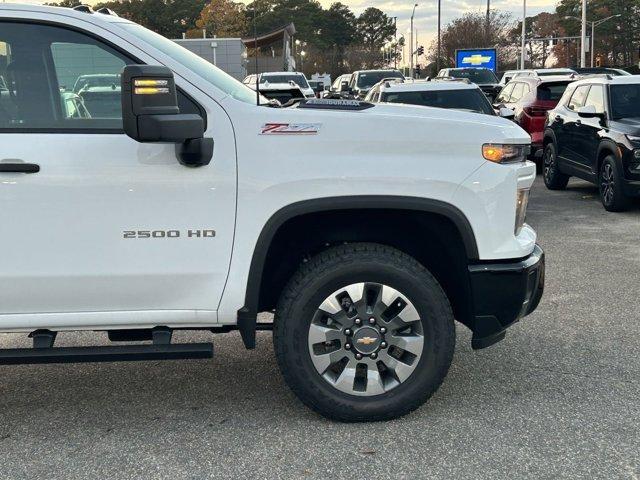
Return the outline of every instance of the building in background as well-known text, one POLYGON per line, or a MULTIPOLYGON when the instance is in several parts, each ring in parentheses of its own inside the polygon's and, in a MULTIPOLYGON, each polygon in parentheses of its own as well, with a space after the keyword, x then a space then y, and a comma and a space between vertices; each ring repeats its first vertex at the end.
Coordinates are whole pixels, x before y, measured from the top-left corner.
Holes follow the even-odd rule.
POLYGON ((246 63, 246 50, 242 40, 239 38, 204 38, 200 39, 179 39, 173 40, 178 44, 203 58, 235 78, 241 81, 247 74, 246 63))
POLYGON ((247 50, 247 60, 246 65, 248 74, 278 71, 296 71, 296 65, 293 48, 293 37, 296 32, 293 22, 289 24, 265 34, 254 37, 243 38, 242 41, 247 50), (257 48, 257 70, 256 67, 256 46, 257 48))

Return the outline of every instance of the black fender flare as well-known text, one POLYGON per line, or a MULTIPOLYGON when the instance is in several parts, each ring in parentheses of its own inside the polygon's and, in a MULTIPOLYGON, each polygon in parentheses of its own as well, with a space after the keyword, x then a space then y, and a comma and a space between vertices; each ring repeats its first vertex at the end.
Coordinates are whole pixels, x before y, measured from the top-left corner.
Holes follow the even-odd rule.
POLYGON ((362 195, 352 196, 326 197, 301 201, 285 206, 273 214, 265 224, 256 242, 250 266, 244 305, 238 312, 238 326, 245 346, 250 349, 255 347, 255 336, 259 297, 263 272, 268 251, 272 241, 280 227, 293 218, 312 213, 346 210, 369 209, 412 210, 441 215, 449 219, 455 226, 459 232, 469 261, 478 260, 479 256, 474 233, 470 223, 464 213, 452 204, 438 200, 417 197, 385 195, 362 195))
POLYGON ((596 178, 598 178, 600 169, 601 161, 601 153, 605 150, 611 153, 619 164, 618 167, 622 168, 621 161, 622 163, 622 158, 620 157, 618 145, 612 140, 608 139, 603 139, 598 146, 595 167, 595 172, 596 178))
POLYGON ((546 127, 544 131, 543 140, 543 144, 547 142, 544 141, 550 138, 553 143, 557 145, 557 139, 555 133, 551 128, 547 127, 546 127))

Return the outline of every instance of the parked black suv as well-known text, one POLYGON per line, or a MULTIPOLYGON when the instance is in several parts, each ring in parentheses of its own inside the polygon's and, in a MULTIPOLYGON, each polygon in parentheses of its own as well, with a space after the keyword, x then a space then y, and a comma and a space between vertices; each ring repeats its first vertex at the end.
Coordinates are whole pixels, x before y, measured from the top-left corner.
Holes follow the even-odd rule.
POLYGON ((550 111, 545 124, 543 164, 543 175, 546 186, 550 189, 564 189, 571 175, 598 184, 603 205, 607 211, 621 211, 627 207, 632 196, 640 196, 640 76, 604 76, 583 79, 570 84, 555 109, 550 111))
POLYGON ((493 102, 502 88, 497 77, 493 71, 489 69, 480 67, 475 68, 470 67, 466 68, 446 68, 439 71, 436 78, 444 78, 467 79, 471 82, 477 84, 483 92, 488 98, 490 102, 493 102))

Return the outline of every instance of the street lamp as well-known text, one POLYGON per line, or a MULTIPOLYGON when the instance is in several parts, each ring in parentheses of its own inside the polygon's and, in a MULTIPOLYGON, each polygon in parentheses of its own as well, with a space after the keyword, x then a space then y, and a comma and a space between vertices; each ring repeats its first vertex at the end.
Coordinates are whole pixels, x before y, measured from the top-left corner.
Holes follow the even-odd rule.
MULTIPOLYGON (((590 62, 592 69, 594 66, 594 60, 595 38, 595 27, 600 25, 613 18, 621 17, 621 14, 617 14, 595 21, 588 21, 584 22, 591 25, 591 43, 590 62)), ((574 16, 565 16, 564 19, 572 19, 582 21, 582 19, 574 16)))
POLYGON ((416 2, 413 7, 412 14, 410 20, 410 57, 411 55, 410 62, 410 78, 413 79, 413 72, 414 74, 413 63, 414 59, 413 57, 414 53, 413 36, 413 22, 414 18, 415 10, 418 5, 416 2))
POLYGON ((306 52, 303 50, 300 51, 301 66, 301 70, 302 72, 304 68, 303 65, 304 57, 306 56, 306 52))
POLYGON ((521 39, 521 69, 525 70, 525 63, 526 53, 525 49, 526 35, 526 26, 525 28, 526 20, 526 0, 523 0, 523 13, 521 39))

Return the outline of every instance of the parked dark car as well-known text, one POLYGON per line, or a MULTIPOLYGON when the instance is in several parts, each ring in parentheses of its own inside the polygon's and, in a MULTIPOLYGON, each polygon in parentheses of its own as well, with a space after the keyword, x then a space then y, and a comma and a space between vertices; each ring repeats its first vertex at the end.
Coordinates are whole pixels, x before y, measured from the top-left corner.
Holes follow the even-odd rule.
POLYGON ((565 188, 570 176, 575 176, 598 185, 603 207, 609 211, 622 211, 630 204, 630 197, 640 196, 640 76, 619 76, 615 77, 592 77, 575 82, 569 86, 556 108, 549 112, 544 137, 543 177, 547 188, 556 190, 565 188))
POLYGON ((516 77, 505 86, 495 100, 494 107, 499 108, 507 107, 514 111, 514 121, 531 135, 532 142, 531 147, 531 158, 536 159, 542 156, 543 137, 546 113, 555 107, 568 86, 574 79, 569 76, 547 76, 543 77, 531 76, 522 77, 516 77))
POLYGON ((502 88, 497 77, 492 70, 485 68, 446 68, 439 71, 436 78, 446 78, 467 79, 471 82, 477 84, 492 103, 502 88))
POLYGON ((379 70, 360 70, 353 73, 350 79, 348 93, 356 98, 363 99, 374 85, 384 79, 389 78, 405 79, 401 72, 395 69, 381 69, 379 70))

